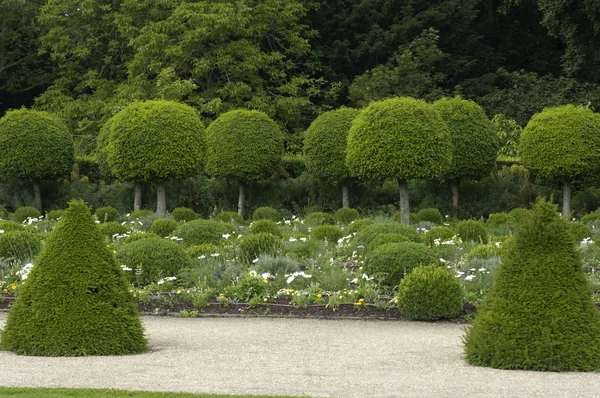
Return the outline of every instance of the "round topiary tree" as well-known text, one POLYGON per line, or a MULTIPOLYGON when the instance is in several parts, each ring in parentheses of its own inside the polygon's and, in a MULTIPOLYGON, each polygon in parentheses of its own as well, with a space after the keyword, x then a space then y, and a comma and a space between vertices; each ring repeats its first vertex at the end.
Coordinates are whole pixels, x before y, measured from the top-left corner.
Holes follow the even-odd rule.
POLYGON ((559 217, 555 205, 543 201, 537 203, 519 226, 517 234, 505 253, 492 288, 484 300, 472 325, 465 338, 466 359, 471 364, 496 368, 557 371, 579 371, 600 370, 600 312, 595 308, 576 248, 576 243, 566 222, 559 217))
POLYGON ((313 121, 306 131, 303 148, 307 170, 318 178, 327 181, 338 181, 342 186, 342 202, 343 208, 350 208, 348 189, 348 183, 351 176, 345 163, 347 136, 352 122, 359 113, 359 110, 348 108, 341 108, 336 110, 323 113, 313 121))
POLYGON ((0 348, 26 355, 51 356, 114 355, 138 353, 145 351, 147 347, 138 313, 123 274, 97 228, 90 211, 83 201, 72 201, 47 241, 42 253, 38 258, 25 284, 21 288, 17 299, 12 307, 1 335, 0 348))
POLYGON ((408 179, 438 179, 450 164, 452 157, 451 141, 447 125, 433 107, 424 101, 403 97, 374 102, 362 111, 353 122, 348 135, 347 154, 346 163, 353 176, 369 179, 398 179, 400 188, 400 206, 402 223, 409 224, 410 211, 408 189, 408 179))
POLYGON ((247 183, 262 178, 274 170, 281 160, 283 152, 283 135, 279 126, 264 113, 256 110, 235 110, 223 114, 210 124, 207 130, 208 145, 207 158, 207 170, 208 174, 215 177, 226 178, 238 181, 239 187, 238 214, 243 215, 247 183))
POLYGON ((572 183, 575 178, 598 171, 600 164, 600 116, 589 109, 578 107, 571 105, 549 108, 533 116, 521 134, 519 151, 523 164, 539 177, 558 180, 563 184, 563 215, 566 219, 570 219, 571 211, 571 199, 572 183))
POLYGON ((40 182, 52 180, 69 175, 74 161, 74 149, 72 137, 65 123, 56 116, 46 112, 24 109, 8 111, 0 120, 0 177, 6 179, 16 179, 32 183, 35 203, 38 210, 42 212, 42 202, 40 182))
POLYGON ((110 126, 110 136, 105 150, 108 164, 114 175, 121 179, 136 182, 152 182, 157 184, 157 214, 163 217, 166 213, 166 204, 165 181, 190 177, 198 174, 203 170, 205 154, 205 131, 204 126, 197 112, 189 106, 171 101, 155 101, 137 102, 129 105, 113 117, 110 126))
POLYGON ((453 98, 442 98, 433 103, 433 108, 437 110, 448 126, 453 148, 451 164, 444 174, 443 179, 451 182, 455 215, 458 215, 460 182, 465 179, 478 180, 489 175, 495 164, 499 147, 496 129, 494 125, 487 117, 484 110, 477 104, 470 100, 465 100, 458 96, 453 98))

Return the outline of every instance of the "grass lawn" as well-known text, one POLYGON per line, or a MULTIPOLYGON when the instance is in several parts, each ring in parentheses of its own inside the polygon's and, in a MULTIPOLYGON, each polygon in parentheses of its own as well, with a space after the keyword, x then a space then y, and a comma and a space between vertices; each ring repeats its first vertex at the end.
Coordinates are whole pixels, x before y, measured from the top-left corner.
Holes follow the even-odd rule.
POLYGON ((79 397, 94 398, 196 398, 294 398, 287 396, 276 396, 234 395, 200 394, 165 392, 127 391, 123 390, 101 389, 77 389, 55 388, 24 388, 0 387, 0 396, 4 398, 10 397, 45 398, 79 397))

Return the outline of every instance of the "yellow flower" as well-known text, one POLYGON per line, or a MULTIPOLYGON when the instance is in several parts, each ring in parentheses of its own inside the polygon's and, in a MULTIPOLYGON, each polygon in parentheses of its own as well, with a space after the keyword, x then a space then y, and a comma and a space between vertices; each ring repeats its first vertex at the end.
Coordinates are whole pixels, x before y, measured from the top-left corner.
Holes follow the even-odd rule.
POLYGON ((4 291, 6 294, 8 291, 8 289, 5 288, 4 291))
POLYGON ((266 279, 264 279, 265 284, 268 284, 270 282, 266 279))
POLYGON ((107 244, 106 247, 109 248, 110 248, 110 244, 107 244))
POLYGON ((318 293, 317 296, 317 298, 320 298, 318 299, 322 298, 322 294, 320 293, 318 293))
POLYGON ((18 287, 14 284, 11 286, 12 290, 16 290, 17 288, 18 287))
POLYGON ((177 294, 181 294, 181 290, 177 290, 176 294, 177 292, 177 294))
POLYGON ((113 254, 116 254, 118 252, 115 250, 113 250, 113 254))
POLYGON ((24 285, 25 283, 25 281, 23 281, 22 280, 21 285, 24 285))

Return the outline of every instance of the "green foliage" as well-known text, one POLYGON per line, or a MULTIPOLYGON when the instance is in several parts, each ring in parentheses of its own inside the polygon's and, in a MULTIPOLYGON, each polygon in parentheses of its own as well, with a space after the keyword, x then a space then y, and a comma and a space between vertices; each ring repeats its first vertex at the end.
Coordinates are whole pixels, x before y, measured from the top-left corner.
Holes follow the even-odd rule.
POLYGON ((150 232, 154 233, 163 238, 168 236, 179 226, 178 222, 172 219, 166 218, 158 218, 151 224, 150 232))
POLYGON ((467 257, 467 261, 471 261, 476 258, 481 260, 485 260, 490 259, 494 257, 499 257, 501 253, 500 249, 494 245, 479 245, 474 248, 468 253, 467 257))
POLYGON ((585 215, 586 216, 581 217, 580 221, 586 224, 600 220, 600 209, 598 209, 596 210, 585 215))
POLYGON ((9 111, 0 119, 0 175, 7 180, 11 178, 28 181, 53 180, 68 175, 74 162, 73 143, 72 137, 67 127, 61 119, 49 113, 35 110, 20 109, 9 111))
POLYGON ((106 223, 102 223, 98 225, 98 229, 101 235, 109 239, 110 240, 114 240, 115 235, 121 235, 125 234, 130 231, 128 225, 123 225, 117 222, 108 222, 106 223))
POLYGON ((132 103, 114 116, 110 126, 111 130, 106 150, 108 164, 114 174, 121 179, 136 182, 148 181, 152 182, 189 177, 199 174, 203 169, 205 157, 205 137, 204 126, 196 111, 191 107, 171 101, 148 101, 132 103))
POLYGON ((451 240, 457 233, 452 228, 442 226, 438 226, 430 229, 426 232, 423 239, 426 244, 431 247, 436 245, 436 240, 440 244, 445 241, 451 240))
POLYGON ((230 224, 220 222, 212 220, 197 219, 180 225, 173 231, 172 235, 183 239, 184 245, 189 246, 210 243, 217 245, 223 239, 222 234, 230 234, 234 231, 234 227, 230 224))
POLYGON ((266 219, 255 221, 251 224, 249 233, 252 234, 264 233, 268 233, 278 237, 284 237, 276 222, 266 219))
POLYGON ((236 212, 231 211, 227 211, 221 213, 216 216, 215 215, 215 220, 220 222, 229 223, 237 225, 241 225, 245 222, 244 221, 243 217, 236 212))
POLYGON ((205 256, 206 257, 218 252, 218 248, 214 244, 206 243, 207 244, 202 244, 189 247, 186 251, 192 258, 197 258, 201 256, 205 256))
POLYGON ((144 239, 161 238, 160 236, 155 233, 141 232, 136 232, 132 233, 121 241, 126 244, 131 243, 135 241, 144 239))
POLYGON ((384 286, 393 288, 407 275, 416 267, 420 265, 424 265, 439 264, 439 260, 432 251, 422 244, 411 242, 401 242, 399 243, 389 243, 378 247, 369 254, 364 267, 364 272, 368 275, 374 277, 384 286))
POLYGON ((134 220, 146 217, 151 216, 155 214, 154 211, 146 209, 140 209, 142 210, 138 210, 131 213, 130 214, 129 218, 133 220, 134 220))
POLYGON ((279 211, 271 207, 260 207, 254 210, 252 219, 255 221, 264 219, 271 220, 275 222, 281 221, 282 219, 281 215, 280 215, 279 211))
POLYGON ((39 210, 34 207, 30 206, 25 206, 17 209, 10 217, 13 222, 21 223, 29 218, 38 218, 41 214, 39 210))
POLYGON ((502 212, 500 213, 496 213, 490 214, 490 215, 486 221, 486 226, 489 227, 497 227, 512 223, 513 221, 510 216, 509 214, 502 212))
POLYGON ((370 252, 385 244, 390 243, 397 243, 411 241, 405 235, 397 233, 384 233, 379 235, 373 240, 371 242, 368 246, 368 251, 370 252))
POLYGON ((457 224, 456 229, 457 232, 462 241, 466 242, 468 241, 472 241, 484 244, 487 244, 488 240, 488 236, 486 228, 484 223, 476 220, 463 220, 457 224))
POLYGON ((235 110, 223 114, 209 125, 207 129, 208 144, 207 159, 207 171, 209 175, 216 177, 223 177, 238 181, 246 182, 259 179, 274 171, 281 160, 283 152, 283 135, 278 125, 264 113, 256 110, 235 110))
POLYGON ((514 208, 516 209, 512 209, 509 213, 509 217, 513 220, 514 223, 520 223, 522 219, 526 218, 529 214, 529 210, 525 208, 514 208))
POLYGON ((58 219, 63 217, 64 215, 64 210, 52 210, 46 213, 46 219, 51 220, 58 220, 58 219))
POLYGON ((421 238, 415 228, 409 225, 403 224, 396 222, 392 222, 388 223, 375 223, 371 225, 368 225, 358 231, 356 237, 358 244, 367 247, 378 235, 393 233, 404 235, 412 242, 420 242, 421 238))
POLYGON ((269 273, 272 275, 287 275, 299 271, 300 267, 300 263, 292 258, 284 256, 280 256, 260 255, 258 261, 251 266, 258 274, 269 273))
POLYGON ((190 260, 183 247, 177 243, 173 241, 161 238, 152 238, 148 239, 142 239, 122 245, 118 251, 116 256, 119 264, 125 265, 132 270, 126 272, 130 281, 139 286, 145 286, 158 281, 163 278, 176 276, 181 269, 189 267, 190 260))
POLYGON ((311 234, 313 236, 317 239, 322 240, 326 240, 332 244, 337 244, 337 241, 343 237, 344 235, 343 231, 338 227, 334 225, 322 225, 316 227, 312 229, 311 234))
POLYGON ((580 242, 586 238, 590 238, 592 235, 590 230, 587 224, 580 222, 573 221, 568 223, 568 228, 571 233, 577 242, 580 242))
POLYGON ((12 230, 0 234, 0 258, 9 259, 9 258, 22 263, 28 261, 33 261, 40 251, 41 247, 40 237, 37 235, 26 231, 12 230))
POLYGON ((521 133, 523 129, 516 121, 508 118, 502 114, 498 114, 493 117, 492 122, 496 130, 499 146, 498 156, 513 158, 518 157, 518 149, 521 133))
POLYGON ((13 221, 7 220, 0 220, 0 230, 2 230, 6 232, 13 231, 21 231, 25 230, 25 227, 21 224, 13 221))
POLYGON ((240 256, 241 260, 247 263, 251 263, 255 259, 262 255, 267 255, 276 256, 280 253, 284 246, 281 238, 268 233, 259 233, 245 236, 240 243, 239 247, 240 249, 240 256))
POLYGON ((360 213, 356 209, 350 208, 340 208, 334 213, 334 217, 338 224, 344 225, 348 225, 360 217, 360 213))
POLYGON ((335 220, 334 216, 328 213, 322 212, 314 212, 307 215, 303 220, 306 225, 310 227, 314 227, 324 225, 335 225, 335 220))
POLYGON ((463 289, 457 278, 445 269, 435 265, 416 267, 412 272, 401 281, 398 290, 397 299, 398 308, 405 318, 412 320, 430 321, 455 318, 463 311, 463 289))
POLYGON ((520 369, 544 371, 587 371, 600 369, 600 314, 591 299, 589 288, 582 270, 581 260, 575 249, 575 241, 568 229, 567 223, 560 218, 554 205, 541 201, 535 205, 530 215, 520 224, 518 232, 503 261, 491 290, 484 300, 472 325, 465 338, 466 359, 470 364, 506 369, 520 369))
POLYGON ((409 98, 395 98, 372 103, 359 114, 354 121, 348 135, 347 154, 346 162, 353 175, 365 179, 376 179, 385 178, 405 180, 418 179, 431 179, 440 177, 450 164, 452 157, 452 148, 448 127, 438 113, 426 102, 409 98))
POLYGON ((297 155, 284 154, 281 161, 281 166, 283 170, 285 170, 287 177, 292 178, 296 178, 300 176, 306 169, 306 162, 303 156, 297 155))
POLYGON ((370 225, 375 224, 375 220, 368 218, 361 218, 363 219, 359 219, 352 221, 348 227, 348 232, 351 234, 357 233, 364 228, 370 225))
POLYGON ((320 179, 331 181, 343 181, 349 178, 350 174, 345 163, 347 135, 351 124, 358 114, 359 110, 348 108, 340 108, 340 109, 323 113, 313 121, 306 131, 303 150, 306 161, 306 166, 308 171, 320 179))
POLYGON ((445 173, 445 180, 480 179, 488 175, 494 166, 497 158, 498 144, 496 130, 482 108, 474 102, 457 97, 451 98, 445 97, 435 102, 432 107, 437 110, 448 126, 452 143, 452 161, 445 173))
POLYGON ((562 107, 548 108, 533 116, 521 134, 520 153, 523 164, 538 176, 549 179, 569 180, 597 170, 600 164, 600 116, 589 109, 567 105, 562 107))
POLYGON ((120 215, 118 210, 111 206, 105 206, 107 207, 103 207, 96 209, 95 214, 96 218, 102 223, 116 221, 120 218, 120 215))
POLYGON ((444 218, 438 209, 434 208, 424 208, 417 212, 416 216, 419 221, 425 221, 434 223, 439 225, 443 224, 444 218))
POLYGON ((125 279, 111 252, 106 247, 104 241, 96 226, 90 211, 83 201, 71 201, 63 218, 49 238, 42 253, 38 258, 9 313, 0 344, 0 349, 13 351, 25 355, 50 356, 115 355, 131 354, 145 351, 147 347, 139 317, 125 279))
POLYGON ((176 221, 181 222, 186 222, 194 220, 198 218, 198 216, 194 211, 193 209, 183 207, 179 207, 172 210, 171 214, 176 221))

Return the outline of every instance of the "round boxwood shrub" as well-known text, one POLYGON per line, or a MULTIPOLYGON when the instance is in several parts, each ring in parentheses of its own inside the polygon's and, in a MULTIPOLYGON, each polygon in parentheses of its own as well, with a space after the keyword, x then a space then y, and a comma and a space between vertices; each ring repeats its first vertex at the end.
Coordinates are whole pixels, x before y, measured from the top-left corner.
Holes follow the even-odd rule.
POLYGON ((7 231, 1 234, 0 235, 0 258, 8 259, 9 258, 22 262, 32 260, 39 254, 41 247, 40 237, 36 234, 25 231, 14 230, 12 231, 7 231))
POLYGON ((98 220, 102 223, 116 221, 119 219, 120 215, 119 211, 115 208, 110 206, 105 206, 107 207, 103 207, 96 209, 95 215, 97 219, 98 220))
POLYGON ((515 235, 504 256, 491 289, 484 299, 472 324, 465 337, 466 361, 474 365, 506 369, 518 369, 542 371, 600 371, 600 314, 591 298, 590 291, 576 247, 576 243, 565 221, 560 218, 555 205, 542 201, 534 205, 533 211, 521 222, 515 235))
POLYGON ((486 226, 489 227, 498 227, 513 223, 512 219, 508 213, 500 212, 501 213, 496 213, 490 214, 490 215, 486 221, 486 226))
POLYGON ((385 233, 377 236, 368 246, 368 251, 372 251, 381 246, 388 243, 397 243, 411 241, 405 235, 396 233, 385 233))
POLYGON ((117 222, 109 222, 105 223, 98 224, 98 229, 102 235, 110 240, 113 240, 115 235, 121 235, 125 234, 129 232, 129 228, 127 225, 123 225, 117 222))
POLYGON ((132 270, 126 273, 130 282, 134 283, 138 286, 144 286, 156 282, 162 278, 176 276, 181 269, 189 267, 190 263, 190 259, 182 246, 173 241, 161 238, 149 238, 147 239, 139 239, 121 246, 117 252, 116 257, 119 264, 125 265, 132 270))
POLYGON ((21 223, 29 218, 37 218, 41 216, 41 212, 34 207, 30 206, 25 206, 17 209, 10 217, 13 222, 21 223))
POLYGON ((64 210, 52 210, 46 213, 46 219, 51 220, 58 220, 63 217, 64 213, 64 210))
POLYGON ((356 238, 359 245, 366 247, 378 236, 382 234, 395 233, 405 235, 411 242, 421 242, 421 238, 415 228, 407 224, 403 224, 396 222, 392 222, 388 223, 376 223, 367 226, 357 232, 356 238))
POLYGON ((132 220, 143 218, 154 215, 155 214, 154 211, 146 209, 140 209, 142 210, 138 210, 131 213, 130 214, 129 218, 132 220))
POLYGON ((417 212, 416 216, 419 221, 425 221, 434 223, 440 225, 443 223, 444 218, 437 208, 424 208, 417 212))
POLYGON ((311 234, 314 237, 319 240, 326 240, 330 243, 337 244, 337 241, 343 237, 344 235, 343 231, 339 227, 332 225, 322 225, 312 229, 311 234))
POLYGON ((252 219, 255 221, 265 219, 277 222, 282 220, 281 213, 280 215, 279 211, 271 207, 260 207, 254 210, 252 219))
POLYGON ((198 216, 194 211, 193 209, 184 207, 179 207, 172 210, 171 214, 176 221, 181 222, 186 222, 194 220, 198 218, 198 216))
POLYGON ((134 232, 125 238, 122 242, 126 244, 139 240, 143 239, 158 238, 163 238, 158 235, 154 233, 142 232, 134 232))
POLYGON ((269 233, 275 236, 282 237, 283 235, 277 223, 271 220, 264 219, 264 220, 255 221, 251 224, 249 232, 250 234, 265 233, 269 233))
POLYGON ((241 260, 247 263, 250 263, 261 255, 267 255, 276 256, 280 253, 284 246, 282 239, 271 234, 265 233, 258 233, 245 236, 240 243, 240 256, 241 260))
POLYGON ((0 230, 5 231, 3 232, 14 231, 21 231, 25 230, 25 228, 22 224, 14 222, 15 221, 5 220, 0 220, 0 230))
POLYGON ((202 256, 207 257, 213 254, 218 252, 218 247, 213 244, 208 243, 204 244, 192 246, 187 249, 186 252, 191 258, 198 258, 202 256))
POLYGON ((120 355, 142 352, 147 349, 147 344, 135 305, 124 276, 98 230, 90 211, 83 201, 72 201, 65 213, 48 239, 42 253, 38 258, 9 313, 7 321, 1 336, 0 349, 13 351, 25 355, 49 356, 120 355))
POLYGON ((441 244, 442 242, 449 241, 457 234, 454 230, 448 227, 439 226, 430 229, 424 235, 423 239, 426 244, 431 247, 435 246, 437 240, 437 244, 441 244))
POLYGON ((348 227, 348 231, 350 234, 354 234, 361 230, 362 229, 370 225, 375 224, 375 221, 371 219, 367 218, 362 218, 364 219, 359 219, 352 221, 348 227))
POLYGON ((323 225, 335 225, 335 220, 332 214, 322 212, 314 212, 309 214, 304 218, 304 222, 307 226, 312 227, 323 225))
POLYGON ((409 274, 415 267, 422 265, 439 264, 439 260, 432 251, 422 244, 411 242, 401 242, 399 243, 391 243, 385 244, 377 248, 370 253, 365 263, 364 270, 366 274, 377 278, 383 286, 390 287, 395 287, 405 275, 409 274))
POLYGON ((487 244, 488 240, 487 230, 485 226, 482 222, 475 220, 463 220, 458 223, 456 227, 457 232, 462 241, 471 241, 478 242, 483 244, 487 244))
POLYGON ((335 212, 334 217, 337 222, 342 225, 347 225, 356 220, 360 217, 358 210, 351 208, 340 208, 335 212))
POLYGON ((231 224, 223 223, 212 220, 198 219, 179 225, 172 233, 172 235, 183 239, 183 244, 187 246, 200 245, 200 244, 209 243, 217 245, 223 238, 223 234, 230 234, 236 229, 231 224))
POLYGON ((244 219, 242 216, 235 212, 230 211, 226 211, 221 213, 216 216, 215 215, 215 220, 220 222, 229 223, 237 225, 243 225, 244 223, 244 219))
POLYGON ((445 269, 435 265, 416 267, 412 272, 401 281, 398 289, 397 300, 398 308, 405 318, 411 320, 430 321, 455 318, 463 311, 463 289, 457 278, 445 269))
POLYGON ((178 222, 172 219, 166 218, 158 218, 151 224, 150 232, 154 233, 163 238, 168 236, 179 226, 178 222))

